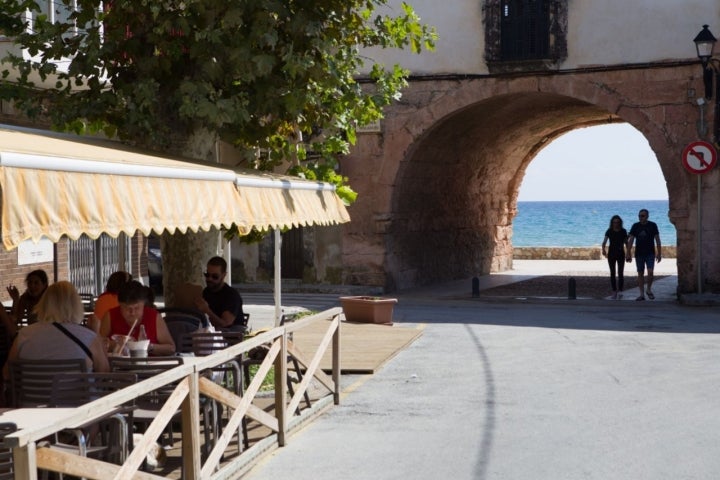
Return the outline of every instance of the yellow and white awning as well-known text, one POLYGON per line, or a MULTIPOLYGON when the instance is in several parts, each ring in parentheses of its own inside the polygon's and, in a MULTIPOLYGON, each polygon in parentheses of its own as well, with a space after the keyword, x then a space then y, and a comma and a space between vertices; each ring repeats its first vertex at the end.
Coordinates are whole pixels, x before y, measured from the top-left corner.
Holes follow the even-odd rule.
POLYGON ((240 208, 248 217, 253 219, 252 226, 261 229, 317 225, 326 225, 349 222, 350 218, 344 204, 336 193, 333 184, 303 180, 293 177, 244 171, 237 173, 235 182, 240 196, 240 208))
POLYGON ((256 175, 129 150, 109 142, 96 142, 83 138, 0 126, 0 185, 2 189, 2 237, 5 248, 12 249, 24 240, 45 237, 57 242, 63 234, 75 240, 84 233, 95 239, 103 233, 115 236, 122 232, 132 235, 138 230, 145 234, 164 230, 186 232, 237 225, 243 234, 253 227, 264 229, 302 225, 343 223, 349 221, 348 212, 330 185, 268 175, 256 175))

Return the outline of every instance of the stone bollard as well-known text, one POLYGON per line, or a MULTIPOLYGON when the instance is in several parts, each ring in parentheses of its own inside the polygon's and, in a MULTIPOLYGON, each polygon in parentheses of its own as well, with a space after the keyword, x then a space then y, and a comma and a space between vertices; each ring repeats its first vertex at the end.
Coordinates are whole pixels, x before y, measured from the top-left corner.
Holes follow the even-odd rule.
POLYGON ((569 300, 573 300, 577 298, 576 295, 576 281, 574 277, 570 277, 568 281, 568 298, 569 300))
POLYGON ((479 278, 477 277, 473 277, 472 280, 472 297, 475 297, 473 298, 479 297, 480 293, 479 283, 479 278))

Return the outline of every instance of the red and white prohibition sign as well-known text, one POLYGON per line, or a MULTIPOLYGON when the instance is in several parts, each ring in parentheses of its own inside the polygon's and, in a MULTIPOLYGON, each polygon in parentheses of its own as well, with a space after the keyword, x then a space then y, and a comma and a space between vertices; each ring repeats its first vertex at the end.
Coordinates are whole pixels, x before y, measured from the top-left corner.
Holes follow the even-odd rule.
POLYGON ((682 154, 682 159, 683 165, 690 173, 699 174, 703 174, 709 172, 717 164, 717 152, 713 145, 707 142, 701 141, 696 141, 687 145, 682 154))

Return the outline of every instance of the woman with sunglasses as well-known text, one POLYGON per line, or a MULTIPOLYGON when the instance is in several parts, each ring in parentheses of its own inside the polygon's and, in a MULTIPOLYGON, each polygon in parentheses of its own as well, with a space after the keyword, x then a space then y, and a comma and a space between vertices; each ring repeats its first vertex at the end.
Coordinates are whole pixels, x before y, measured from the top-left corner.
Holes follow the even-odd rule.
POLYGON ((623 227, 623 223, 622 218, 618 215, 612 215, 609 227, 605 233, 604 239, 602 243, 602 255, 607 258, 610 271, 610 281, 613 292, 612 297, 614 299, 622 298, 622 293, 624 285, 624 276, 625 248, 627 241, 627 231, 623 227), (606 251, 606 245, 609 241, 609 247, 606 251))

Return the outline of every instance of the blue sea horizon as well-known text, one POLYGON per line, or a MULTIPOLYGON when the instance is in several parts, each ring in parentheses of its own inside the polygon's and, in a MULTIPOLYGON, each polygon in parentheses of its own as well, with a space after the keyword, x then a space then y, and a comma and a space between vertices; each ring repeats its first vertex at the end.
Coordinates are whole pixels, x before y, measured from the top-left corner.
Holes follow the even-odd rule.
POLYGON ((638 221, 637 215, 640 209, 645 208, 650 212, 649 220, 657 223, 663 245, 676 246, 676 229, 668 220, 669 200, 618 200, 616 201, 518 201, 518 213, 513 222, 513 237, 512 242, 514 247, 583 247, 600 245, 609 226, 610 218, 614 215, 620 215, 624 223, 624 227, 629 231, 632 224, 638 221))

